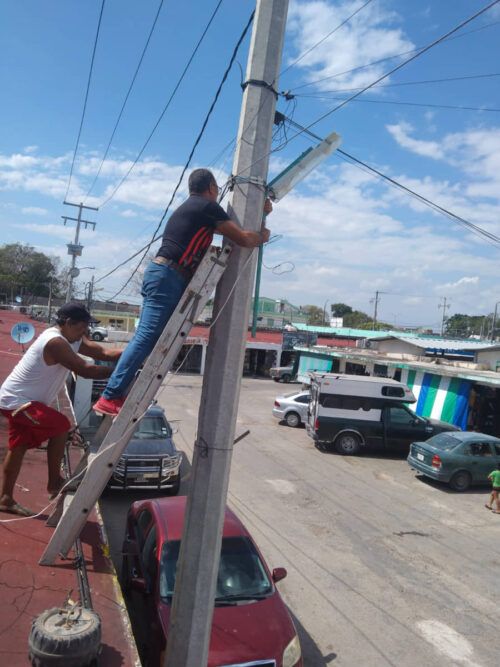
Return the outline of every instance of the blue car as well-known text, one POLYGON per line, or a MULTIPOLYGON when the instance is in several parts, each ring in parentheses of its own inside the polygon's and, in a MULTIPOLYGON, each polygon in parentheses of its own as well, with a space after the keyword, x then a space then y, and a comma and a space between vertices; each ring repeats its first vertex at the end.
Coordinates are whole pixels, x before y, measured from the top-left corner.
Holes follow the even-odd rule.
POLYGON ((415 442, 411 444, 409 456, 407 460, 411 468, 422 474, 433 479, 447 483, 454 491, 464 491, 473 484, 489 484, 488 475, 500 464, 500 439, 490 435, 474 432, 464 432, 458 431, 437 434, 424 442, 415 442))

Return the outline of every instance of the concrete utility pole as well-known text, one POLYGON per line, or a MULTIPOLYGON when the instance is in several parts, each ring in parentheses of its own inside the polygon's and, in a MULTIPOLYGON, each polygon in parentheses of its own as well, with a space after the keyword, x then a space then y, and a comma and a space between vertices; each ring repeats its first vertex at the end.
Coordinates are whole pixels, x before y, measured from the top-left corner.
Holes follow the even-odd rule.
POLYGON ((376 291, 375 295, 374 304, 373 325, 373 329, 376 330, 377 324, 377 319, 378 305, 380 300, 380 296, 379 295, 383 292, 377 291, 376 291))
POLYGON ((69 272, 68 288, 66 298, 67 302, 71 301, 73 289, 73 279, 79 275, 79 271, 76 267, 76 257, 81 255, 84 247, 79 243, 79 239, 81 224, 85 224, 85 230, 89 224, 93 228, 91 229, 95 230, 96 223, 82 219, 82 210, 85 209, 97 211, 100 210, 97 208, 83 205, 83 203, 77 204, 66 201, 63 201, 64 205, 74 206, 78 208, 78 217, 74 218, 66 216, 62 216, 65 226, 68 220, 76 222, 75 238, 73 243, 67 244, 68 254, 72 256, 71 265, 69 272))
POLYGON ((443 296, 443 303, 439 304, 438 307, 439 309, 443 308, 443 313, 441 327, 441 336, 445 335, 444 334, 444 330, 446 321, 446 310, 450 308, 450 304, 448 303, 447 302, 447 298, 443 296))
MULTIPOLYGON (((176 582, 165 667, 204 667, 207 663, 222 534, 238 405, 253 282, 257 254, 254 250, 236 247, 232 252, 228 266, 216 290, 214 309, 215 324, 211 330, 199 412, 198 435, 194 450, 190 488, 176 582)), ((288 5, 288 0, 258 0, 254 22, 243 100, 233 174, 243 177, 234 191, 229 213, 238 219, 244 229, 256 231, 261 227, 265 184, 267 175, 276 97, 266 84, 276 87, 280 65, 288 5)))

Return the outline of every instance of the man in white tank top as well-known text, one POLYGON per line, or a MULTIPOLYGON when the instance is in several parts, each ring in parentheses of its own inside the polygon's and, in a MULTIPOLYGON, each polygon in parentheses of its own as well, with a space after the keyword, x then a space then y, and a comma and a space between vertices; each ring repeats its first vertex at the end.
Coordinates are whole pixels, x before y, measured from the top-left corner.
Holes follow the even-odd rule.
POLYGON ((64 305, 57 313, 56 326, 46 329, 35 341, 0 387, 0 412, 7 418, 9 425, 8 451, 3 464, 3 476, 0 503, 0 512, 7 512, 29 517, 33 513, 16 502, 13 496, 15 484, 20 471, 24 455, 28 449, 38 447, 47 440, 48 481, 47 490, 51 497, 56 495, 64 483, 59 471, 70 426, 69 420, 62 414, 50 406, 64 386, 69 370, 85 378, 104 379, 110 376, 113 368, 87 363, 78 353, 97 360, 116 362, 121 354, 119 350, 109 350, 87 338, 91 314, 80 304, 70 303, 64 305))

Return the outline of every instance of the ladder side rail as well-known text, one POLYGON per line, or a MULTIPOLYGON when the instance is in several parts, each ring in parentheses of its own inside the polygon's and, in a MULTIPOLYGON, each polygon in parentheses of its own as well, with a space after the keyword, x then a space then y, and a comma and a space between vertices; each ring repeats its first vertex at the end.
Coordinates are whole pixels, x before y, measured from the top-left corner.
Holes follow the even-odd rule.
MULTIPOLYGON (((110 444, 117 443, 96 460, 92 461, 70 504, 65 510, 40 561, 42 565, 53 564, 59 555, 65 556, 80 533, 92 508, 102 493, 116 465, 132 436, 134 430, 130 425, 138 420, 152 401, 179 352, 197 316, 202 310, 212 293, 225 268, 225 262, 214 260, 213 253, 205 258, 178 305, 130 392, 122 409, 104 437, 99 448, 100 453, 110 444)), ((231 247, 224 247, 223 254, 225 261, 230 252, 231 247)))

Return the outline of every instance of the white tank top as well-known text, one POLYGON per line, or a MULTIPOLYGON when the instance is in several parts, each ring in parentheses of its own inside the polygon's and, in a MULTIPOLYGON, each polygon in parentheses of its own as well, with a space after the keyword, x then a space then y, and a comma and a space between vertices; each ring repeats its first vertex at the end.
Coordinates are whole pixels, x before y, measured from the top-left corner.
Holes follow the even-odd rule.
POLYGON ((0 387, 0 409, 13 410, 30 401, 37 401, 49 405, 53 402, 64 384, 69 370, 60 364, 47 365, 43 357, 45 345, 53 338, 60 337, 77 353, 81 344, 81 339, 71 344, 63 335, 57 327, 53 327, 44 331, 27 351, 0 387))

